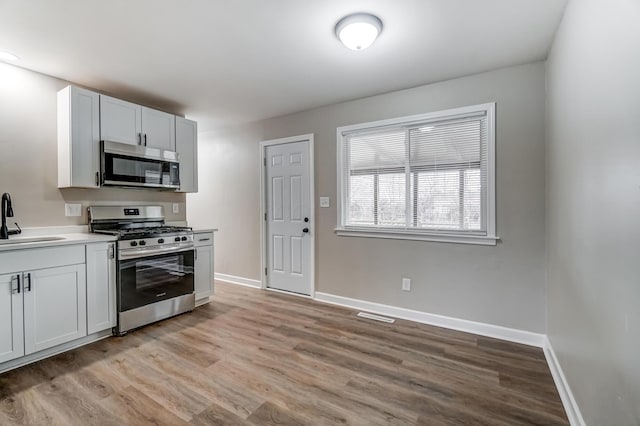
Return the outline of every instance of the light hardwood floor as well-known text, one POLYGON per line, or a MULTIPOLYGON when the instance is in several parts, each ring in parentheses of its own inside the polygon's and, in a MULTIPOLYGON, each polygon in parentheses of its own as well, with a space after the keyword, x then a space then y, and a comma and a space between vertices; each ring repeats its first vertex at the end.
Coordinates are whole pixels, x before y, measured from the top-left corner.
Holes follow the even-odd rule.
POLYGON ((388 324, 357 318, 354 311, 291 296, 221 283, 217 284, 212 302, 190 313, 146 327, 119 338, 112 338, 0 375, 0 425, 110 425, 139 424, 178 425, 190 423, 197 425, 296 425, 348 424, 359 425, 564 425, 568 423, 541 349, 405 321, 388 324))

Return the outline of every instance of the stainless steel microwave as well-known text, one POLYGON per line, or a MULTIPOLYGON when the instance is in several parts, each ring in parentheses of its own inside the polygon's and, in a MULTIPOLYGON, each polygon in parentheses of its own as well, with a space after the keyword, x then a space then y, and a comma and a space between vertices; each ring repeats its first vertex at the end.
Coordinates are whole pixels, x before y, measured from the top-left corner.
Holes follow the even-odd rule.
POLYGON ((180 188, 178 153, 161 149, 109 141, 101 141, 101 185, 106 186, 117 186, 142 187, 175 190, 180 188))

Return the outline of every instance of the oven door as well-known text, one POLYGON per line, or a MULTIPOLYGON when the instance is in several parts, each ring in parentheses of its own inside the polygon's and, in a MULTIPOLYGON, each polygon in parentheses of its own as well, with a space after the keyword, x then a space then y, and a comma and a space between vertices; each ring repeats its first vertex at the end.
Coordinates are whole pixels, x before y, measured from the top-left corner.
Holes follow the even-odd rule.
POLYGON ((118 311, 122 312, 158 302, 194 293, 194 249, 189 249, 181 252, 171 252, 150 256, 123 260, 119 261, 119 290, 118 311))

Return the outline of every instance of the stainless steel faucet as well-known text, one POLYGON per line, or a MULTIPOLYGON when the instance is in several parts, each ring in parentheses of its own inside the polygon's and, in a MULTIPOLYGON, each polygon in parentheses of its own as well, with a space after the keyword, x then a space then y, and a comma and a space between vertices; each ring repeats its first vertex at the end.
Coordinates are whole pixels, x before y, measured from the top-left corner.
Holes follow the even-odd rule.
POLYGON ((1 199, 1 218, 0 239, 8 239, 9 235, 13 235, 20 234, 21 230, 17 223, 15 223, 18 229, 9 231, 6 225, 6 218, 14 216, 10 194, 4 193, 1 199))

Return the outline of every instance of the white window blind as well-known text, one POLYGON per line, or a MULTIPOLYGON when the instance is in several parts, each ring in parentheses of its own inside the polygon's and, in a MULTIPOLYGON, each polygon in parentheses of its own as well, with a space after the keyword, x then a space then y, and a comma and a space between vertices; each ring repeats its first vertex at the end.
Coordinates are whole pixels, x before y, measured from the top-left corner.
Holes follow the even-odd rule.
POLYGON ((448 234, 478 236, 493 236, 493 209, 488 205, 493 201, 492 160, 490 139, 492 135, 493 103, 489 109, 486 105, 398 119, 343 128, 339 129, 339 189, 341 200, 339 215, 340 229, 354 229, 424 234, 448 234))

